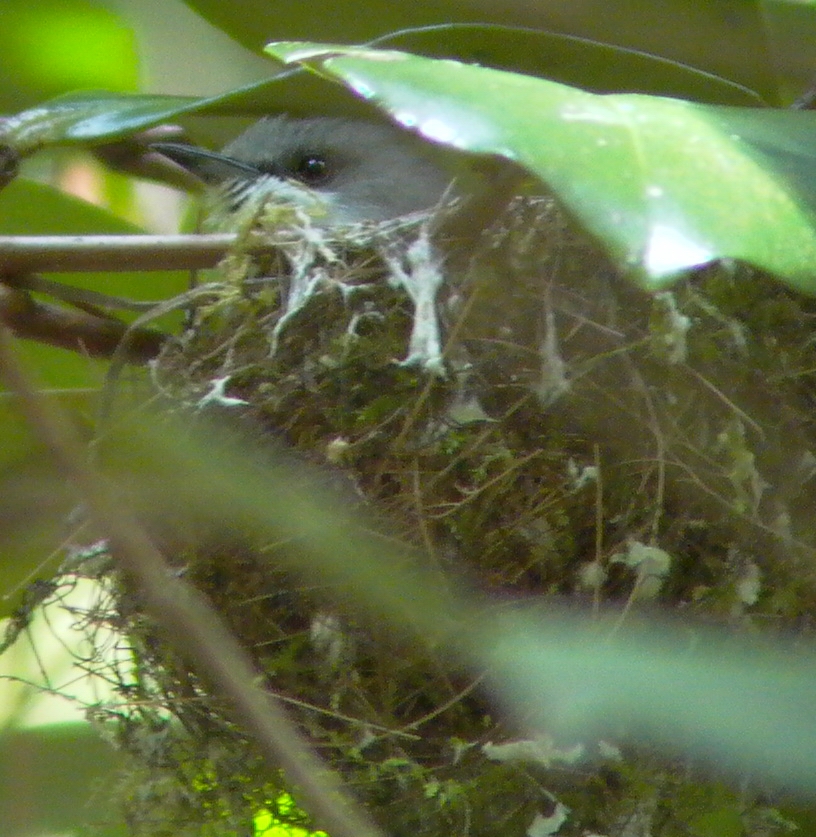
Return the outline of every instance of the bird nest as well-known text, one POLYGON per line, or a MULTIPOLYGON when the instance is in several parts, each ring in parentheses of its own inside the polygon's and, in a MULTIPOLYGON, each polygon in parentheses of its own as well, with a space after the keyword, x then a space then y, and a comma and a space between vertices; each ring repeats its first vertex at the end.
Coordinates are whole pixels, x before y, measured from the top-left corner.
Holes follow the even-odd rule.
MULTIPOLYGON (((811 607, 814 575, 812 395, 816 353, 810 332, 814 305, 744 267, 710 267, 660 293, 648 293, 621 278, 548 197, 515 200, 500 217, 473 234, 455 210, 383 224, 324 231, 303 219, 283 230, 278 216, 268 223, 271 254, 261 257, 237 250, 201 285, 185 333, 153 364, 154 387, 179 409, 206 409, 247 425, 258 448, 285 449, 320 469, 327 484, 377 514, 389 536, 407 545, 446 584, 465 584, 497 602, 540 596, 629 608, 647 601, 735 624, 792 624, 811 607)), ((254 659, 265 685, 283 700, 309 740, 341 773, 390 835, 525 835, 532 824, 554 816, 560 799, 572 810, 565 833, 624 833, 625 824, 659 798, 666 831, 722 800, 722 788, 705 791, 652 757, 569 753, 551 746, 505 748, 520 735, 480 684, 480 673, 461 669, 435 643, 412 641, 361 614, 340 590, 305 582, 288 571, 299 545, 248 532, 175 522, 171 512, 157 529, 175 567, 208 596, 254 659)), ((104 592, 86 624, 111 627, 128 642, 135 663, 107 675, 119 691, 116 703, 94 707, 94 718, 135 760, 124 790, 133 834, 218 834, 249 833, 254 815, 280 800, 281 781, 265 768, 250 739, 230 721, 219 701, 158 634, 135 594, 110 569, 78 555, 62 580, 91 573, 104 592)))

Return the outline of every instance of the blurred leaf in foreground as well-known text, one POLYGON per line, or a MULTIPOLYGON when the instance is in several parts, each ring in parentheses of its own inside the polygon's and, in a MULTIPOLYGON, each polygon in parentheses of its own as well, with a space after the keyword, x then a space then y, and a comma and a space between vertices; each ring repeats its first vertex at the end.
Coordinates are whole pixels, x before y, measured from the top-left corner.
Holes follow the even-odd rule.
POLYGON ((696 623, 641 615, 594 619, 587 613, 548 602, 503 602, 460 594, 395 550, 334 492, 326 490, 325 479, 288 456, 264 455, 223 442, 223 432, 183 429, 165 419, 144 420, 117 439, 119 466, 161 506, 172 496, 209 517, 226 531, 269 530, 304 545, 304 562, 290 569, 322 585, 338 585, 362 607, 410 634, 436 638, 477 670, 487 669, 493 695, 525 723, 573 741, 624 733, 628 739, 661 746, 669 755, 683 754, 737 774, 744 773, 809 795, 816 793, 816 753, 810 743, 816 738, 816 706, 812 686, 816 672, 816 655, 810 646, 775 642, 749 644, 696 623))

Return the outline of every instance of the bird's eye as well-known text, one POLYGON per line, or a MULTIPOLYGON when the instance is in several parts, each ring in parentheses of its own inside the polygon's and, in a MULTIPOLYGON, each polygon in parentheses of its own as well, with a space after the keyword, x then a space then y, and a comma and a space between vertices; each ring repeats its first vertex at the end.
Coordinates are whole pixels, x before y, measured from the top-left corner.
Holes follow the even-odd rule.
POLYGON ((326 181, 330 177, 330 172, 328 164, 324 158, 316 154, 307 154, 294 161, 293 169, 293 176, 306 185, 318 185, 326 181))

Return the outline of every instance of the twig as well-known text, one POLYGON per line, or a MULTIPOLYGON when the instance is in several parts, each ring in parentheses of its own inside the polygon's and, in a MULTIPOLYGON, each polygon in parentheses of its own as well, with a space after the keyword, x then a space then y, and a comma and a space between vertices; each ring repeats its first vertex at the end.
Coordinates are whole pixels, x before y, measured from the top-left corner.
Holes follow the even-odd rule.
POLYGON ((78 310, 65 308, 34 300, 26 293, 0 283, 0 327, 4 324, 19 337, 33 340, 95 357, 112 357, 127 333, 128 339, 122 350, 124 358, 128 363, 144 363, 157 356, 168 336, 150 328, 129 329, 129 325, 115 318, 99 316, 78 310))
POLYGON ((149 311, 158 305, 158 301, 144 301, 114 296, 85 288, 79 288, 54 281, 33 273, 25 273, 6 276, 0 282, 13 288, 45 294, 75 306, 90 313, 99 313, 91 309, 102 309, 137 311, 149 311))
MULTIPOLYGON (((236 243, 237 234, 231 233, 182 235, 102 235, 80 236, 0 236, 0 273, 87 271, 121 272, 126 271, 188 270, 214 267, 236 243)), ((249 252, 260 252, 270 249, 270 244, 250 239, 241 245, 249 252)))

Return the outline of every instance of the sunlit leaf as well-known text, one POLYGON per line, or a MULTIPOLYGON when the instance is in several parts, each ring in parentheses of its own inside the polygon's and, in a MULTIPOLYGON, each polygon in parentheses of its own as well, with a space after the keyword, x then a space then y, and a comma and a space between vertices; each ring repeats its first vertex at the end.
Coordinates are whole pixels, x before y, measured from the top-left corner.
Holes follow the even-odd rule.
POLYGON ((602 242, 618 266, 649 287, 659 287, 685 270, 722 258, 741 259, 782 278, 795 288, 815 291, 816 233, 810 202, 814 202, 814 176, 796 177, 816 155, 810 136, 816 135, 816 113, 702 106, 671 99, 626 94, 599 96, 541 79, 448 61, 442 62, 405 54, 303 44, 274 44, 268 50, 282 61, 298 62, 342 83, 361 97, 385 110, 394 120, 428 138, 466 151, 504 156, 538 176, 594 236, 602 242))
POLYGON ((186 111, 198 101, 194 97, 132 96, 92 92, 66 95, 10 118, 2 125, 2 139, 23 155, 48 145, 88 142, 114 138, 137 131, 186 111))

